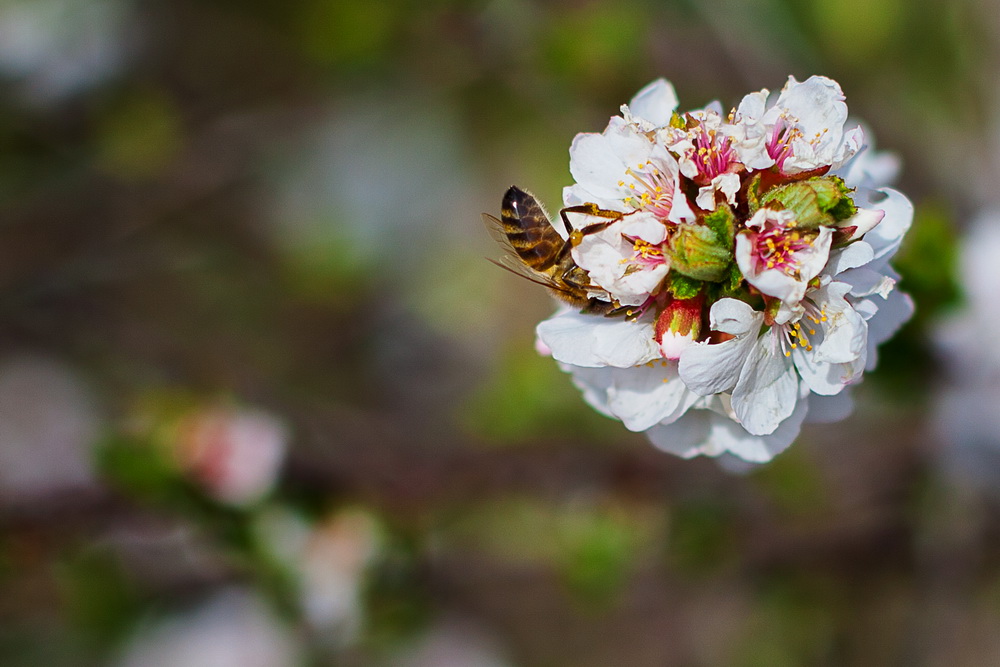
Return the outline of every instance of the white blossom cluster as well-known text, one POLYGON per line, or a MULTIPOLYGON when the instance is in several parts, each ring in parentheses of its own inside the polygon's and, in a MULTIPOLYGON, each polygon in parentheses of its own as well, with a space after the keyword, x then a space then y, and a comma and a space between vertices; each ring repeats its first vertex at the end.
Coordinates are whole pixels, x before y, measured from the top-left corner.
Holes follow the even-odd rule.
POLYGON ((852 410, 849 388, 876 362, 875 348, 913 314, 910 298, 895 288, 898 277, 889 264, 912 220, 913 208, 906 196, 884 186, 895 170, 893 158, 867 152, 862 127, 845 129, 848 112, 840 86, 829 78, 814 76, 800 83, 793 76, 775 97, 765 90, 749 94, 727 115, 718 103, 682 114, 672 85, 662 78, 643 88, 602 133, 579 133, 570 148, 570 167, 575 183, 564 190, 565 207, 618 212, 609 225, 606 212, 597 226, 592 213, 566 212, 577 234, 572 259, 590 277, 590 297, 610 301, 618 318, 565 307, 537 326, 538 346, 569 372, 591 406, 635 431, 643 431, 657 447, 684 457, 730 454, 751 462, 766 462, 794 441, 804 420, 835 421, 852 410))

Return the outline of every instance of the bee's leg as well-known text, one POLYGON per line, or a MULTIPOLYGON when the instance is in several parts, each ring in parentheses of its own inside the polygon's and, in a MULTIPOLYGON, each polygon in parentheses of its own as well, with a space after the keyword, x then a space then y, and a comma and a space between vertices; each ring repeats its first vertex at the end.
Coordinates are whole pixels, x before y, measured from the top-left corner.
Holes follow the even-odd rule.
POLYGON ((624 216, 621 212, 601 209, 596 204, 587 203, 582 205, 567 207, 560 210, 560 216, 569 239, 569 243, 576 247, 584 236, 605 229, 612 223, 624 216), (579 213, 607 219, 607 222, 600 222, 591 224, 580 230, 574 230, 568 219, 567 213, 579 213))

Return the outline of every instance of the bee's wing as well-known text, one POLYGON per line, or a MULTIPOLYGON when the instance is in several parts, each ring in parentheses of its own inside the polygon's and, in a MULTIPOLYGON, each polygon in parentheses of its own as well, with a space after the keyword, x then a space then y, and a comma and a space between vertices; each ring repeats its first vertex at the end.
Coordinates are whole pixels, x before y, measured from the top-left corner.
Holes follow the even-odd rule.
POLYGON ((503 230, 501 220, 489 214, 483 213, 482 218, 487 229, 495 241, 500 245, 504 252, 498 259, 486 258, 491 262, 500 267, 532 282, 560 292, 568 292, 565 288, 554 281, 549 275, 535 271, 522 261, 503 230))

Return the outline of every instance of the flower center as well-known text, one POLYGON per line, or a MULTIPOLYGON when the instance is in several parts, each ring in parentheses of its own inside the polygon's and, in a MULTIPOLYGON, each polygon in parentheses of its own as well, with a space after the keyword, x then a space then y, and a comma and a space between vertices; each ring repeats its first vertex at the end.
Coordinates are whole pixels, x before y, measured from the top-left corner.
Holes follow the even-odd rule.
POLYGON ((623 180, 617 184, 621 187, 626 187, 634 193, 623 200, 626 204, 637 210, 645 210, 651 212, 659 218, 665 219, 669 216, 673 201, 673 182, 650 162, 646 161, 638 164, 635 169, 626 169, 626 174, 632 178, 634 182, 628 183, 623 180))
POLYGON ((715 129, 707 129, 702 123, 694 133, 694 153, 692 157, 702 178, 707 184, 716 177, 726 172, 737 159, 736 152, 732 147, 730 137, 721 135, 715 129))
POLYGON ((809 337, 817 334, 816 326, 826 322, 828 318, 824 308, 819 307, 809 301, 802 301, 805 311, 799 319, 794 322, 773 325, 774 340, 785 357, 791 356, 793 350, 801 347, 807 351, 811 351, 813 347, 809 337))
POLYGON ((634 264, 640 267, 649 268, 661 265, 666 262, 661 245, 654 245, 640 238, 636 238, 625 236, 624 238, 633 244, 633 257, 620 260, 623 263, 627 263, 634 264))
POLYGON ((786 115, 782 114, 774 124, 771 135, 766 144, 766 150, 768 154, 775 162, 779 170, 783 170, 783 165, 785 161, 792 153, 792 141, 802 135, 801 130, 791 125, 786 115))
POLYGON ((777 269, 788 275, 794 275, 799 270, 798 253, 811 247, 811 240, 803 236, 799 231, 780 226, 771 226, 757 233, 754 245, 754 257, 758 271, 765 269, 777 269))

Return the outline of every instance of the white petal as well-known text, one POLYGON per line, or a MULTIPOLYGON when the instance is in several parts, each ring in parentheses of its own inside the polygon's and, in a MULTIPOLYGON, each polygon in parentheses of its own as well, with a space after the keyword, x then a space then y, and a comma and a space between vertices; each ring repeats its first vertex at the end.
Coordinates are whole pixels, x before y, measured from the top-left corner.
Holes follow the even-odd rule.
POLYGON ((880 190, 859 192, 857 198, 864 207, 881 210, 885 213, 883 220, 865 236, 864 241, 871 245, 875 253, 875 261, 872 268, 877 270, 891 258, 898 248, 903 236, 912 224, 913 214, 913 205, 906 196, 890 188, 884 188, 880 190))
POLYGON ((674 177, 674 196, 668 221, 679 224, 691 223, 695 221, 697 217, 687 198, 681 190, 679 184, 679 175, 674 177))
POLYGON ((893 278, 882 273, 863 267, 845 272, 837 276, 837 280, 851 285, 850 294, 855 297, 865 297, 877 295, 885 299, 893 290, 897 281, 893 278))
POLYGON ((613 381, 608 393, 610 411, 631 431, 644 431, 659 423, 668 424, 677 420, 699 397, 687 389, 677 374, 676 364, 667 362, 653 362, 649 364, 628 369, 613 369, 613 381))
POLYGON ((597 315, 580 313, 573 310, 564 310, 538 324, 536 334, 552 351, 553 358, 564 363, 585 367, 611 366, 625 368, 638 365, 660 358, 658 346, 653 339, 653 324, 649 321, 632 322, 622 319, 607 318, 597 315))
POLYGON ((592 201, 596 198, 606 200, 620 200, 620 187, 618 183, 624 178, 626 169, 646 160, 652 148, 652 144, 643 136, 636 133, 618 117, 612 119, 603 134, 583 133, 576 135, 570 147, 570 171, 577 183, 590 195, 584 201, 592 201))
POLYGON ((741 186, 741 181, 739 175, 735 173, 726 173, 716 176, 711 183, 726 196, 727 201, 731 204, 735 204, 735 197, 741 186))
POLYGON ((731 390, 736 386, 742 369, 755 343, 756 333, 763 321, 763 314, 752 310, 749 305, 734 299, 722 299, 712 306, 710 317, 712 330, 728 333, 736 336, 719 344, 695 343, 688 346, 682 351, 679 366, 680 375, 686 385, 694 392, 701 395, 711 395, 731 390))
POLYGON ((634 96, 627 107, 633 116, 641 118, 649 122, 653 127, 662 127, 668 125, 674 111, 678 107, 679 101, 673 86, 667 79, 660 78, 647 85, 634 96))
POLYGON ((857 241, 842 248, 831 251, 829 259, 823 272, 829 276, 835 276, 847 270, 867 264, 874 259, 874 251, 870 245, 864 241, 857 241))
MULTIPOLYGON (((566 207, 571 207, 589 203, 596 204, 600 209, 625 212, 623 204, 619 197, 619 193, 616 189, 613 197, 598 197, 579 184, 575 184, 563 188, 563 202, 566 207)), ((555 218, 553 223, 560 235, 566 238, 567 234, 561 219, 555 218)), ((571 217, 572 213, 566 216, 571 217)))
POLYGON ((912 315, 914 311, 913 300, 906 294, 895 289, 884 302, 879 303, 877 313, 868 321, 867 360, 867 369, 871 371, 875 366, 877 361, 876 346, 891 337, 912 315))
POLYGON ((866 132, 867 146, 857 152, 855 156, 838 169, 838 175, 842 176, 849 187, 858 188, 879 188, 887 186, 895 181, 900 169, 900 160, 896 155, 883 151, 875 151, 870 132, 866 132))
POLYGON ((684 382, 693 392, 704 396, 732 390, 738 381, 740 373, 754 344, 754 336, 746 335, 715 344, 695 343, 688 346, 682 351, 679 364, 679 372, 684 382))
POLYGON ((768 155, 765 145, 766 134, 771 127, 764 121, 766 102, 769 92, 765 89, 745 96, 737 108, 733 124, 723 126, 723 130, 729 135, 740 161, 749 169, 765 169, 775 164, 773 159, 768 155))
POLYGON ((814 393, 823 396, 829 396, 839 394, 863 369, 863 363, 856 366, 849 364, 833 364, 818 361, 815 355, 807 351, 796 349, 792 354, 796 369, 804 384, 814 393))
POLYGON ((646 431, 647 438, 660 450, 686 458, 690 458, 700 455, 707 440, 713 418, 713 413, 703 410, 692 410, 683 415, 679 420, 667 425, 657 425, 646 431))
POLYGON ((847 219, 837 223, 837 227, 856 227, 849 240, 859 239, 880 223, 884 217, 884 211, 873 209, 869 209, 859 208, 855 215, 847 219))
POLYGON ((615 418, 608 405, 607 390, 611 383, 611 374, 614 369, 608 367, 596 368, 584 368, 567 364, 559 363, 559 367, 565 372, 571 373, 573 384, 581 391, 586 402, 598 412, 610 418, 615 418))
POLYGON ((706 211, 713 211, 716 207, 716 200, 715 196, 716 188, 711 184, 699 188, 695 202, 698 207, 706 211))
POLYGON ((798 377, 790 360, 775 348, 773 335, 765 334, 759 338, 750 352, 750 356, 732 393, 732 408, 745 429, 753 435, 766 435, 774 432, 781 422, 788 418, 795 408, 799 390, 798 377))
POLYGON ((843 296, 850 290, 850 284, 834 282, 816 291, 815 301, 823 306, 826 320, 823 324, 823 339, 812 352, 817 362, 840 364, 853 362, 859 358, 866 349, 867 325, 863 318, 843 296))
POLYGON ((763 319, 763 314, 753 310, 748 304, 737 299, 725 298, 715 302, 710 311, 710 326, 711 330, 725 333, 737 336, 758 329, 763 319))
POLYGON ((747 461, 761 463, 769 461, 788 447, 798 435, 808 409, 808 399, 803 398, 798 401, 789 417, 783 420, 773 432, 763 436, 750 434, 738 424, 720 417, 715 417, 712 422, 709 439, 715 446, 747 461))

